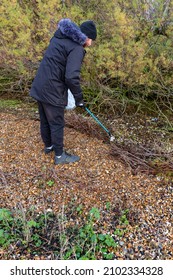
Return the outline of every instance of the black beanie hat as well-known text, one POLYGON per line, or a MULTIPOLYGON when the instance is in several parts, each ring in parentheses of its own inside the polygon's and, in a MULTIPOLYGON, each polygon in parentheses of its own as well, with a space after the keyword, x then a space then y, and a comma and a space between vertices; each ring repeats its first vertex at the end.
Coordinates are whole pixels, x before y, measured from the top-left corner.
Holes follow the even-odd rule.
POLYGON ((95 40, 97 36, 97 32, 96 27, 93 21, 89 20, 84 22, 80 25, 80 29, 82 32, 83 33, 90 39, 95 40))

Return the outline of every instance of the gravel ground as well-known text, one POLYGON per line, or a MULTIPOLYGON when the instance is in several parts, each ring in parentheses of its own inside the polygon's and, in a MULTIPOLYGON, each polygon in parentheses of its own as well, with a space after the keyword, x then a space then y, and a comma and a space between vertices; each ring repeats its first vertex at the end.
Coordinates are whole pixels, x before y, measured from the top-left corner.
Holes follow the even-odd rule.
POLYGON ((79 204, 83 204, 86 212, 94 206, 99 208, 102 214, 108 201, 112 206, 112 213, 102 220, 105 231, 110 232, 118 228, 123 228, 120 224, 116 225, 113 218, 115 209, 129 209, 128 219, 130 224, 126 226, 126 231, 121 238, 115 237, 119 245, 115 253, 115 259, 121 260, 128 259, 136 260, 147 259, 158 259, 163 260, 173 259, 173 184, 170 180, 158 175, 137 174, 133 175, 130 169, 126 167, 114 157, 110 153, 110 145, 101 140, 82 133, 72 128, 65 127, 65 149, 72 153, 79 155, 82 159, 78 163, 60 166, 55 166, 54 161, 53 154, 44 155, 43 150, 43 146, 39 132, 39 122, 28 115, 12 114, 9 112, 0 112, 0 129, 1 133, 0 146, 0 154, 1 158, 0 169, 0 208, 14 209, 18 204, 27 209, 34 204, 38 212, 44 211, 50 209, 56 213, 63 205, 67 205, 73 199, 79 204), (47 183, 50 179, 55 183, 50 187, 47 183))

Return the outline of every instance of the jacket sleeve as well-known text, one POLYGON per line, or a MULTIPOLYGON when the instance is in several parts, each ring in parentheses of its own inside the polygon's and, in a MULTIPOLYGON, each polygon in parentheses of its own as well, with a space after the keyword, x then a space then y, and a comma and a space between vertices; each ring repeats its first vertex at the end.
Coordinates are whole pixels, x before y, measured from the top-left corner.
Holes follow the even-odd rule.
POLYGON ((65 78, 65 82, 67 86, 70 90, 74 96, 76 103, 80 102, 83 98, 82 92, 80 84, 80 75, 82 63, 85 53, 85 52, 82 46, 77 46, 70 52, 67 58, 66 69, 65 78))

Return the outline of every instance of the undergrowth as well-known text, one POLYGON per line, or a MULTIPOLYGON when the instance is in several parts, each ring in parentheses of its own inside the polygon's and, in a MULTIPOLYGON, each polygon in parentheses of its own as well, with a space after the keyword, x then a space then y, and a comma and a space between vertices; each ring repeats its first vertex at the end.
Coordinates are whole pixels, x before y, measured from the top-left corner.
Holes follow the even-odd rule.
MULTIPOLYGON (((118 240, 122 238, 127 229, 129 223, 128 218, 128 214, 129 210, 120 211, 118 217, 114 217, 117 226, 112 230, 107 231, 104 227, 102 212, 98 208, 94 207, 86 214, 82 205, 75 206, 71 204, 70 208, 63 206, 59 213, 54 213, 49 209, 44 213, 37 213, 34 208, 34 207, 27 210, 22 208, 16 209, 14 211, 4 208, 0 208, 0 247, 6 252, 3 257, 6 259, 14 258, 15 259, 35 259, 35 256, 39 256, 45 259, 78 260, 94 260, 99 259, 110 260, 115 258, 115 252, 118 245, 118 240)), ((112 209, 109 203, 107 203, 103 214, 105 219, 112 209)))
POLYGON ((22 102, 20 100, 16 99, 0 99, 0 108, 6 109, 4 108, 10 109, 14 109, 19 108, 22 104, 22 102))

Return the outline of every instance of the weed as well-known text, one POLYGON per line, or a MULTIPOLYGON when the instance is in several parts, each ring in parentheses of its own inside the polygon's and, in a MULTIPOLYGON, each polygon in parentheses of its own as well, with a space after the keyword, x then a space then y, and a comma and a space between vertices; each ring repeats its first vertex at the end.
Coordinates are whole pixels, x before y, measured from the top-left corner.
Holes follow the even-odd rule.
POLYGON ((9 209, 2 208, 1 210, 0 208, 0 245, 4 246, 2 247, 7 247, 11 243, 18 237, 17 230, 16 231, 13 225, 13 219, 11 211, 7 210, 9 209))
MULTIPOLYGON (((114 259, 117 246, 116 235, 120 239, 126 230, 115 229, 113 234, 106 232, 102 227, 102 216, 100 210, 96 207, 91 208, 87 215, 85 215, 84 206, 81 204, 76 206, 73 204, 69 204, 68 207, 63 206, 60 212, 56 214, 49 212, 39 214, 35 212, 35 208, 33 207, 27 210, 27 211, 21 207, 13 213, 7 209, 0 209, 0 245, 7 250, 11 243, 15 249, 16 245, 22 252, 26 250, 30 253, 31 259, 35 254, 40 255, 44 255, 48 252, 51 252, 52 259, 64 259, 91 260, 102 259, 109 260, 114 259)), ((126 228, 128 224, 127 214, 129 213, 129 210, 124 210, 119 220, 119 224, 123 224, 126 228)), ((110 210, 111 205, 107 202, 106 207, 110 210)))
POLYGON ((47 184, 50 188, 51 187, 54 185, 54 181, 53 180, 49 180, 48 182, 47 180, 47 184))
POLYGON ((120 218, 120 224, 128 225, 129 223, 127 216, 129 212, 129 209, 125 209, 127 210, 122 211, 122 214, 120 218))

